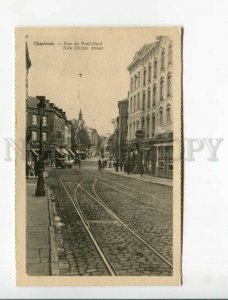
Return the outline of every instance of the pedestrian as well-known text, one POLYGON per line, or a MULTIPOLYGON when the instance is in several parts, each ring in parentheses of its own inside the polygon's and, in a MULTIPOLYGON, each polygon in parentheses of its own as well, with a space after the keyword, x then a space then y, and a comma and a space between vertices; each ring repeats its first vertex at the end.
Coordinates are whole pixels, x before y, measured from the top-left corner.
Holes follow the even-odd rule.
POLYGON ((117 159, 115 167, 116 168, 116 172, 120 171, 119 170, 119 163, 117 159))
POLYGON ((126 169, 128 176, 130 173, 130 162, 128 160, 126 163, 126 169))
POLYGON ((98 159, 98 170, 100 171, 102 167, 102 163, 100 159, 98 159))
POLYGON ((120 165, 120 169, 122 173, 123 167, 123 162, 121 160, 120 165))
POLYGON ((31 163, 31 167, 30 165, 31 169, 31 176, 35 176, 35 163, 33 160, 31 163))
POLYGON ((98 170, 100 170, 100 160, 99 158, 97 164, 98 162, 98 170))
POLYGON ((81 168, 81 161, 79 157, 78 161, 79 169, 81 168))
POLYGON ((140 164, 140 174, 142 178, 144 172, 144 168, 143 164, 140 164))
POLYGON ((105 160, 102 160, 102 169, 106 168, 105 167, 105 160))
POLYGON ((31 176, 31 161, 28 161, 28 176, 31 176))
POLYGON ((116 162, 114 160, 113 165, 114 170, 116 166, 116 162))

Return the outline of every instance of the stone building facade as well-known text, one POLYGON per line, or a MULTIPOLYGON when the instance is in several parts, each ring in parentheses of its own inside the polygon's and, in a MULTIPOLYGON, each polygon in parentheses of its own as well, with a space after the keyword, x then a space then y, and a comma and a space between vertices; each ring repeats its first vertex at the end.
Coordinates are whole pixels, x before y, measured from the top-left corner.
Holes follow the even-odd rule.
MULTIPOLYGON (((65 158, 68 160, 73 159, 74 155, 71 149, 71 122, 67 120, 65 112, 59 108, 53 103, 46 99, 46 104, 45 111, 43 119, 43 147, 44 159, 47 160, 54 161, 58 157, 65 158)), ((37 106, 39 102, 37 98, 28 96, 27 105, 27 161, 36 161, 39 154, 39 118, 37 106)))
POLYGON ((173 60, 172 41, 166 36, 157 36, 156 41, 149 44, 145 44, 135 55, 133 60, 128 67, 130 79, 128 115, 128 155, 133 165, 143 164, 145 172, 155 176, 172 178, 173 170, 173 129, 172 110, 173 96, 172 89, 173 67, 173 60), (143 132, 140 138, 136 136, 139 131, 143 132))

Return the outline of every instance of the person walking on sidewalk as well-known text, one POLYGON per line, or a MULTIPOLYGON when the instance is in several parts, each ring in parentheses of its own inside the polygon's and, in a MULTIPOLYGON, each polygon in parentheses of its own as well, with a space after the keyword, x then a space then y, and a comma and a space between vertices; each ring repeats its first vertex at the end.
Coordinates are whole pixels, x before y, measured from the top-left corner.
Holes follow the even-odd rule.
POLYGON ((115 168, 116 166, 116 172, 120 171, 119 170, 119 163, 117 159, 116 163, 115 168))
POLYGON ((100 171, 102 167, 102 163, 100 159, 98 159, 98 170, 100 171))
POLYGON ((144 172, 144 168, 143 164, 140 164, 140 174, 142 178, 144 172))
POLYGON ((128 175, 130 174, 130 163, 128 160, 125 164, 125 169, 128 175))
POLYGON ((121 160, 120 165, 120 169, 122 173, 123 167, 123 162, 121 160))

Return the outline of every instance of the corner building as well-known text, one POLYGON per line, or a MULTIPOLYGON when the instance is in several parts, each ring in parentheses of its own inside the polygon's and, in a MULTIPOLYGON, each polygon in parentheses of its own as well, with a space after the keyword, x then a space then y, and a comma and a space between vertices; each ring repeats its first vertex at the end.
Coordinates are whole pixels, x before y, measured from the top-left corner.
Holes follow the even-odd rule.
POLYGON ((132 61, 128 67, 130 78, 128 114, 128 156, 131 161, 133 167, 139 164, 139 160, 143 164, 145 173, 155 176, 161 177, 172 178, 173 174, 173 130, 172 107, 173 100, 172 90, 173 62, 172 41, 166 36, 158 36, 155 42, 149 44, 145 44, 135 55, 132 61), (136 138, 136 132, 140 129, 143 133, 142 137, 136 138))
MULTIPOLYGON (((69 160, 74 158, 74 154, 71 149, 71 129, 72 125, 70 121, 68 121, 66 117, 66 113, 48 100, 46 100, 45 103, 46 104, 45 113, 43 117, 43 151, 44 159, 47 160, 55 161, 55 159, 59 157, 69 160)), ((38 112, 37 105, 39 101, 37 98, 28 96, 27 107, 27 131, 29 137, 27 141, 27 161, 37 161, 39 153, 39 134, 40 130, 39 125, 39 117, 38 112)))

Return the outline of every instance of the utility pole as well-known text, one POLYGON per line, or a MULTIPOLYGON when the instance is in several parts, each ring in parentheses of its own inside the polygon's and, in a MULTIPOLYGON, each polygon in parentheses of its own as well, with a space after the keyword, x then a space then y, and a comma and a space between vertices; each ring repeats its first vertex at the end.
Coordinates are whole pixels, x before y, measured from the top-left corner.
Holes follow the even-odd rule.
MULTIPOLYGON (((81 121, 79 117, 78 120, 78 148, 77 146, 78 150, 78 158, 80 161, 80 137, 81 121)), ((78 74, 79 78, 78 94, 78 99, 79 107, 80 111, 79 109, 79 116, 81 112, 80 101, 80 92, 81 78, 83 74, 81 73, 78 74)))

